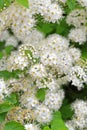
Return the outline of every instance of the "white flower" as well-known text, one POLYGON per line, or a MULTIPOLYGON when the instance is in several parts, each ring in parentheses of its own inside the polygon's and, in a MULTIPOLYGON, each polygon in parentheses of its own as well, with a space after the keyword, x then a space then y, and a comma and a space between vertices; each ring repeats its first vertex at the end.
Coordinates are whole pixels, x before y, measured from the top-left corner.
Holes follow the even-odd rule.
POLYGON ((47 43, 46 43, 48 46, 49 47, 58 53, 59 52, 63 51, 67 49, 69 45, 69 40, 62 36, 57 34, 53 34, 47 37, 47 43))
POLYGON ((1 32, 0 37, 0 41, 2 41, 7 40, 10 36, 9 32, 6 30, 5 30, 1 32))
POLYGON ((46 77, 47 75, 45 68, 42 64, 37 64, 35 65, 34 65, 30 68, 29 73, 32 78, 36 79, 40 79, 46 77))
POLYGON ((44 52, 44 53, 41 57, 41 62, 46 66, 52 66, 52 67, 57 65, 57 55, 56 54, 49 51, 48 52, 44 52))
POLYGON ((36 120, 40 123, 46 123, 50 122, 52 118, 52 114, 50 110, 48 109, 49 108, 44 105, 40 105, 36 108, 35 112, 36 120))
POLYGON ((29 36, 26 36, 22 41, 26 44, 27 42, 28 46, 30 44, 31 46, 31 42, 33 46, 37 47, 37 49, 38 49, 40 42, 40 41, 44 39, 44 34, 35 29, 31 31, 29 36))
POLYGON ((73 67, 69 70, 68 77, 69 81, 72 81, 72 85, 75 85, 76 86, 78 90, 80 90, 85 86, 82 84, 87 83, 87 75, 84 71, 83 68, 82 68, 79 66, 75 66, 73 67))
POLYGON ((38 107, 39 103, 38 99, 33 95, 29 96, 31 95, 27 95, 25 98, 25 94, 24 96, 22 96, 21 102, 23 106, 24 106, 29 109, 34 109, 38 107))
POLYGON ((14 70, 19 69, 23 70, 24 68, 28 66, 29 62, 27 58, 21 55, 17 52, 13 52, 7 60, 7 70, 11 71, 14 70))
POLYGON ((69 54, 71 55, 73 63, 74 62, 75 62, 79 60, 81 55, 81 53, 80 49, 74 47, 69 49, 69 54))
POLYGON ((84 41, 85 43, 87 39, 86 36, 86 29, 82 28, 77 28, 70 30, 69 37, 69 39, 73 41, 74 42, 76 42, 80 44, 80 45, 84 43, 84 41))
POLYGON ((67 126, 68 130, 75 130, 75 127, 72 121, 67 121, 65 125, 67 126))
POLYGON ((78 100, 78 98, 72 105, 72 109, 74 109, 75 113, 72 120, 73 123, 76 128, 80 128, 78 129, 81 130, 85 128, 87 128, 87 102, 82 100, 78 100))
POLYGON ((30 44, 25 43, 27 44, 22 44, 19 48, 19 50, 18 50, 20 54, 21 55, 29 59, 30 60, 34 59, 32 58, 37 58, 37 50, 36 52, 35 47, 30 44))
POLYGON ((75 113, 76 114, 74 115, 83 116, 87 115, 87 102, 82 100, 77 99, 73 104, 72 102, 72 108, 74 109, 75 113))
POLYGON ((18 45, 18 42, 16 38, 14 36, 10 36, 7 40, 6 38, 6 45, 4 46, 8 46, 11 45, 15 47, 19 46, 18 45))
POLYGON ((87 15, 87 11, 86 11, 83 9, 76 9, 72 11, 67 17, 66 22, 70 25, 74 25, 76 27, 81 27, 81 26, 86 24, 87 20, 86 21, 87 15))
POLYGON ((78 3, 82 5, 80 6, 87 7, 87 0, 77 0, 78 3))
POLYGON ((58 92, 54 92, 54 94, 52 91, 48 91, 46 95, 45 100, 44 102, 47 107, 52 110, 59 110, 60 106, 61 107, 63 99, 64 99, 64 91, 62 90, 58 90, 58 92))
POLYGON ((44 19, 49 22, 55 23, 57 21, 62 18, 62 16, 63 12, 61 8, 58 4, 54 3, 50 5, 49 5, 43 15, 44 15, 44 19))
POLYGON ((40 130, 40 129, 37 125, 33 124, 26 124, 25 127, 26 130, 40 130))
POLYGON ((49 80, 52 80, 47 83, 47 89, 48 87, 50 91, 55 92, 59 89, 60 89, 60 86, 56 80, 52 79, 49 80))
POLYGON ((67 74, 69 69, 72 67, 72 62, 73 62, 71 57, 69 53, 67 52, 69 51, 65 51, 61 53, 60 53, 57 58, 58 58, 58 60, 57 64, 58 68, 56 69, 58 69, 58 73, 65 74, 67 74))
POLYGON ((43 13, 47 7, 48 6, 51 4, 51 0, 44 0, 46 1, 42 0, 38 0, 40 1, 36 0, 31 1, 33 0, 29 0, 30 9, 33 14, 37 13, 36 14, 42 13, 40 14, 43 15, 43 13))

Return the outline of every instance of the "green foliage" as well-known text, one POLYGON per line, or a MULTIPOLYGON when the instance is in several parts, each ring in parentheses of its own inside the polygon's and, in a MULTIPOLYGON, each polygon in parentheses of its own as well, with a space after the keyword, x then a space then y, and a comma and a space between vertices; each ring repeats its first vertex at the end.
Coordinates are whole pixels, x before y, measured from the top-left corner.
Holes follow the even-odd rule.
POLYGON ((59 112, 54 112, 53 117, 53 119, 51 123, 51 129, 54 130, 68 130, 64 123, 63 119, 62 121, 61 113, 58 111, 59 112))
POLYGON ((66 3, 67 4, 69 9, 71 10, 75 9, 76 5, 76 0, 67 0, 66 3))
POLYGON ((63 36, 67 36, 69 33, 70 28, 71 30, 71 26, 69 26, 66 22, 65 18, 61 20, 56 26, 56 33, 62 35, 63 36))
POLYGON ((6 96, 4 100, 7 102, 11 103, 12 104, 17 104, 18 100, 17 102, 18 98, 17 100, 17 94, 15 93, 13 93, 8 96, 6 96))
POLYGON ((0 123, 2 123, 5 119, 5 115, 6 117, 7 112, 5 113, 1 113, 0 116, 0 123))
POLYGON ((0 9, 2 9, 4 5, 4 0, 0 0, 0 9))
POLYGON ((36 96, 40 101, 44 101, 45 97, 45 93, 46 89, 42 88, 38 90, 36 94, 36 96))
POLYGON ((7 80, 11 78, 15 78, 18 79, 19 78, 19 74, 23 71, 19 70, 17 70, 10 72, 6 70, 2 71, 0 71, 0 78, 5 78, 3 79, 7 80))
MULTIPOLYGON (((1 11, 4 7, 8 7, 11 3, 11 2, 15 0, 0 0, 0 7, 1 11)), ((28 0, 16 0, 18 3, 28 8, 29 6, 28 0)))
POLYGON ((0 53, 5 47, 5 42, 3 41, 2 43, 0 40, 0 53))
POLYGON ((13 108, 14 108, 14 105, 8 102, 3 102, 5 103, 0 104, 0 113, 4 113, 7 112, 13 108))
POLYGON ((6 123, 4 129, 5 130, 25 130, 24 126, 23 125, 19 123, 14 121, 9 121, 11 122, 6 123))
POLYGON ((43 130, 52 130, 47 126, 45 126, 43 130))
POLYGON ((28 0, 16 0, 18 3, 28 8, 29 8, 29 5, 28 0))
POLYGON ((0 9, 3 9, 4 7, 8 7, 11 3, 13 0, 0 0, 0 9))
POLYGON ((87 59, 87 42, 85 43, 83 43, 85 44, 78 47, 80 48, 82 53, 80 54, 82 54, 82 58, 85 59, 87 59))
POLYGON ((0 59, 4 58, 3 57, 3 53, 1 51, 0 53, 0 59))
POLYGON ((10 55, 12 53, 10 52, 14 50, 14 47, 11 45, 7 46, 6 46, 4 50, 6 54, 6 55, 10 55))
POLYGON ((55 22, 55 24, 51 23, 48 23, 44 22, 43 18, 39 15, 36 16, 37 23, 37 27, 36 25, 37 30, 38 30, 43 33, 46 37, 50 34, 55 32, 56 24, 55 22), (37 21, 37 19, 38 19, 38 20, 37 21))
POLYGON ((65 101, 60 109, 61 115, 64 121, 65 120, 71 119, 74 113, 74 112, 71 107, 71 106, 67 101, 65 104, 65 101))
POLYGON ((72 10, 77 9, 82 9, 83 7, 75 0, 67 0, 65 5, 64 8, 65 15, 69 14, 72 10))

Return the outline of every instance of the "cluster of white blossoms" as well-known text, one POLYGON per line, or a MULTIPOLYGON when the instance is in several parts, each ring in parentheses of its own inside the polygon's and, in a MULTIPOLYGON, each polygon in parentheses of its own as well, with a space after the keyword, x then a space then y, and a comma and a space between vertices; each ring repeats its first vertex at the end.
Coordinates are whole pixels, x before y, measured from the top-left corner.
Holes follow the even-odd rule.
POLYGON ((38 1, 39 0, 29 0, 30 7, 29 9, 25 8, 20 5, 19 5, 15 2, 12 3, 10 7, 7 8, 9 9, 6 9, 0 13, 0 34, 5 28, 10 26, 12 29, 14 33, 19 39, 23 38, 22 41, 26 35, 29 35, 32 29, 35 25, 36 21, 34 17, 35 14, 40 14, 44 17, 44 21, 45 19, 46 21, 55 23, 57 21, 62 18, 62 16, 63 12, 61 8, 58 4, 54 2, 53 4, 51 1, 52 0, 45 0, 47 1, 42 0, 38 1))
POLYGON ((18 45, 18 39, 14 36, 10 34, 8 30, 4 30, 0 35, 0 41, 3 41, 1 42, 5 41, 5 46, 7 46, 11 45, 15 47, 19 46, 18 45))
POLYGON ((62 18, 63 11, 61 7, 59 6, 61 5, 59 5, 55 2, 52 3, 51 0, 45 0, 47 1, 42 0, 38 1, 39 0, 32 0, 34 1, 30 0, 29 0, 30 8, 30 9, 32 13, 41 14, 41 16, 43 16, 46 21, 55 23, 57 21, 62 18))
POLYGON ((82 68, 79 66, 73 66, 75 67, 71 67, 69 74, 69 80, 72 81, 72 85, 78 86, 77 87, 79 91, 81 89, 85 86, 82 84, 87 83, 87 75, 84 71, 83 68, 82 68))
POLYGON ((82 5, 80 6, 87 7, 87 0, 77 0, 78 3, 82 5))
MULTIPOLYGON (((13 86, 10 91, 10 88, 9 91, 12 92, 16 92, 23 91, 23 93, 20 97, 20 103, 22 107, 21 109, 25 108, 25 109, 29 111, 28 115, 25 116, 27 117, 18 118, 13 112, 11 117, 15 117, 17 118, 12 118, 17 121, 24 122, 24 120, 32 120, 36 121, 41 124, 45 123, 49 123, 52 119, 52 114, 55 109, 55 111, 59 110, 62 105, 63 100, 65 96, 64 91, 61 86, 71 81, 72 85, 76 86, 79 91, 83 88, 84 88, 84 84, 87 84, 87 74, 85 71, 84 67, 78 65, 79 60, 80 62, 81 53, 79 49, 74 47, 70 46, 69 41, 68 39, 64 37, 57 34, 52 34, 46 38, 44 38, 41 33, 35 30, 33 30, 30 35, 28 43, 26 43, 24 39, 23 43, 24 42, 23 44, 19 46, 18 50, 12 52, 10 56, 6 59, 6 66, 7 70, 13 72, 11 71, 19 69, 25 72, 23 73, 26 73, 21 76, 20 74, 20 80, 13 80, 11 79, 8 84, 9 87, 10 83, 13 86), (44 101, 40 101, 37 97, 37 91, 41 89, 45 89, 45 97, 44 101), (35 38, 31 35, 35 33, 36 31, 36 36, 35 38), (38 35, 39 41, 37 38, 38 35), (30 112, 30 117, 29 115, 30 112)), ((25 125, 26 129, 33 129, 33 127, 38 127, 31 125, 27 124, 28 125, 25 125)), ((9 111, 9 115, 11 114, 9 111)), ((29 37, 25 38, 28 39, 28 38, 29 37)))
MULTIPOLYGON (((40 126, 44 124, 50 123, 52 119, 54 111, 59 111, 63 103, 63 101, 66 95, 64 91, 64 85, 70 84, 74 86, 79 91, 83 89, 85 84, 87 84, 87 69, 85 65, 79 63, 82 63, 81 54, 81 50, 70 44, 72 42, 79 43, 79 46, 87 41, 87 26, 85 26, 87 23, 87 9, 76 9, 70 12, 66 19, 67 24, 75 27, 70 30, 67 38, 55 33, 45 37, 44 34, 35 29, 36 23, 37 21, 34 16, 39 14, 43 17, 45 21, 53 23, 58 22, 63 16, 63 10, 59 3, 66 4, 66 0, 29 0, 29 9, 17 4, 18 3, 14 2, 6 9, 0 13, 0 41, 5 41, 5 46, 13 45, 17 50, 12 51, 10 55, 6 56, 6 54, 0 61, 0 71, 6 70, 10 73, 20 69, 20 73, 18 75, 19 79, 12 78, 6 81, 2 77, 0 80, 0 102, 3 102, 5 96, 15 92, 19 95, 19 106, 17 106, 8 112, 6 120, 13 120, 18 121, 24 125, 26 130, 40 130, 40 126), (11 35, 7 29, 10 28, 14 35, 11 35), (21 45, 19 45, 19 41, 21 41, 21 45)), ((71 130, 75 130, 77 127, 80 130, 87 128, 87 102, 80 100, 76 100, 72 105, 72 109, 74 109, 75 113, 71 121, 66 122, 66 126, 71 130)), ((86 0, 77 0, 82 6, 86 6, 86 0)))
POLYGON ((87 7, 84 11, 84 9, 76 9, 71 12, 67 17, 66 22, 70 25, 72 25, 76 27, 72 29, 71 28, 69 35, 68 36, 71 41, 76 43, 80 43, 78 44, 80 45, 86 42, 87 40, 87 25, 86 27, 87 19, 87 7))
POLYGON ((75 130, 77 128, 80 130, 86 130, 87 128, 87 102, 82 100, 77 99, 72 105, 72 109, 74 109, 75 113, 71 121, 66 122, 66 126, 70 129, 68 130, 75 130))
POLYGON ((25 127, 26 130, 40 130, 38 126, 33 124, 26 124, 25 127))

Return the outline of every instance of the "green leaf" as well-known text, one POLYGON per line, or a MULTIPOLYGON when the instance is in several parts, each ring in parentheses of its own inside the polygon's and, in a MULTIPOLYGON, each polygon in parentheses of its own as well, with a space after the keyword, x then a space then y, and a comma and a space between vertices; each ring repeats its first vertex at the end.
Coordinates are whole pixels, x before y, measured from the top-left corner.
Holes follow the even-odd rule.
POLYGON ((69 9, 72 10, 74 10, 76 6, 76 0, 67 0, 66 3, 67 4, 69 9))
POLYGON ((63 36, 67 36, 68 35, 71 28, 71 26, 69 26, 66 22, 65 18, 61 20, 56 26, 56 33, 62 35, 63 36))
POLYGON ((6 6, 9 6, 13 0, 4 0, 4 4, 6 4, 6 6))
POLYGON ((11 54, 12 53, 10 52, 14 50, 14 46, 10 45, 8 46, 6 46, 5 49, 6 54, 9 55, 11 54))
POLYGON ((0 9, 2 9, 4 5, 4 0, 0 0, 0 9))
POLYGON ((14 107, 14 105, 8 102, 3 102, 5 103, 0 104, 0 113, 8 112, 10 110, 14 107))
POLYGON ((5 113, 1 113, 0 116, 0 123, 2 123, 5 119, 5 115, 6 117, 7 112, 5 113))
POLYGON ((0 78, 5 78, 3 79, 7 80, 11 78, 15 78, 18 79, 20 77, 18 76, 22 71, 21 70, 17 70, 10 72, 6 70, 2 71, 0 71, 0 78))
POLYGON ((82 58, 85 59, 87 59, 87 42, 85 43, 81 46, 79 46, 81 50, 82 53, 80 54, 82 54, 82 58))
POLYGON ((4 53, 0 52, 0 61, 3 57, 3 54, 4 53))
POLYGON ((4 49, 5 45, 5 44, 4 40, 2 43, 0 40, 0 52, 4 49))
POLYGON ((3 9, 3 7, 8 7, 11 3, 13 0, 0 0, 0 9, 3 9))
POLYGON ((5 99, 4 100, 11 103, 12 104, 16 104, 18 102, 17 99, 17 95, 14 93, 10 94, 9 96, 5 97, 5 99))
POLYGON ((45 126, 43 130, 52 130, 48 127, 50 126, 46 126, 46 128, 45 126))
POLYGON ((29 5, 28 0, 16 0, 18 3, 28 8, 29 8, 29 5))
POLYGON ((45 90, 47 89, 42 88, 38 90, 36 94, 36 96, 40 101, 44 101, 45 97, 45 90))
POLYGON ((51 123, 51 129, 54 130, 68 130, 66 126, 65 125, 64 121, 62 119, 61 114, 58 110, 58 112, 54 112, 53 117, 53 119, 51 123))
POLYGON ((54 33, 55 28, 55 24, 49 23, 40 22, 36 27, 37 29, 38 30, 44 34, 46 36, 47 36, 52 33, 54 33))
POLYGON ((61 114, 63 119, 66 120, 71 119, 74 113, 74 109, 73 111, 70 105, 71 104, 66 104, 68 105, 63 105, 60 110, 61 114))
POLYGON ((19 123, 14 121, 9 121, 11 122, 6 123, 4 129, 5 130, 25 130, 24 126, 23 125, 19 123))

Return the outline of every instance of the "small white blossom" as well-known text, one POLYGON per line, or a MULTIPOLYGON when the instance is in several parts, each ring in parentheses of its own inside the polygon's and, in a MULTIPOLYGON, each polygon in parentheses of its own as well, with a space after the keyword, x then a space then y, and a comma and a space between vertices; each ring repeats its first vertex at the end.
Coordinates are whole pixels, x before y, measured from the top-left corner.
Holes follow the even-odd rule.
POLYGON ((72 85, 75 85, 76 86, 78 90, 80 90, 84 87, 83 84, 86 83, 87 83, 87 75, 84 71, 83 68, 82 68, 79 66, 75 66, 73 67, 69 70, 68 77, 69 81, 72 81, 72 85))
POLYGON ((81 26, 86 24, 87 20, 86 21, 87 15, 87 11, 86 11, 83 9, 76 9, 71 12, 70 13, 67 17, 66 22, 70 25, 74 25, 76 27, 81 27, 81 26))
POLYGON ((74 62, 79 60, 81 56, 81 53, 80 49, 73 47, 74 48, 70 48, 69 51, 70 54, 72 58, 73 63, 74 62))
POLYGON ((58 4, 54 4, 54 3, 50 5, 49 5, 43 15, 44 15, 44 19, 49 22, 55 23, 57 21, 62 18, 62 16, 63 12, 61 8, 58 4))
POLYGON ((78 3, 82 5, 80 6, 87 7, 87 0, 77 0, 78 3))
POLYGON ((28 66, 29 63, 27 58, 23 56, 16 52, 13 52, 7 60, 7 70, 11 71, 14 70, 19 69, 23 70, 24 68, 28 66))
POLYGON ((52 110, 59 110, 60 106, 61 107, 63 99, 64 99, 64 91, 62 90, 58 90, 58 92, 54 92, 54 94, 52 91, 48 91, 46 95, 45 100, 44 102, 47 107, 52 110))
POLYGON ((40 130, 40 129, 37 125, 33 124, 26 124, 25 127, 26 130, 40 130))
POLYGON ((72 109, 74 109, 75 113, 72 120, 73 123, 76 128, 79 128, 79 130, 84 130, 82 129, 87 128, 87 102, 82 100, 76 100, 72 105, 72 109))
POLYGON ((40 79, 46 77, 47 75, 45 68, 42 64, 37 64, 33 66, 32 66, 29 71, 30 76, 35 79, 40 79))
POLYGON ((71 30, 70 29, 69 38, 69 39, 73 41, 74 42, 79 43, 79 45, 84 44, 82 43, 86 42, 87 38, 86 37, 86 29, 82 28, 76 28, 71 30))
POLYGON ((36 109, 35 111, 36 119, 39 123, 47 123, 51 121, 52 117, 52 112, 48 109, 49 108, 44 105, 39 105, 36 109))

